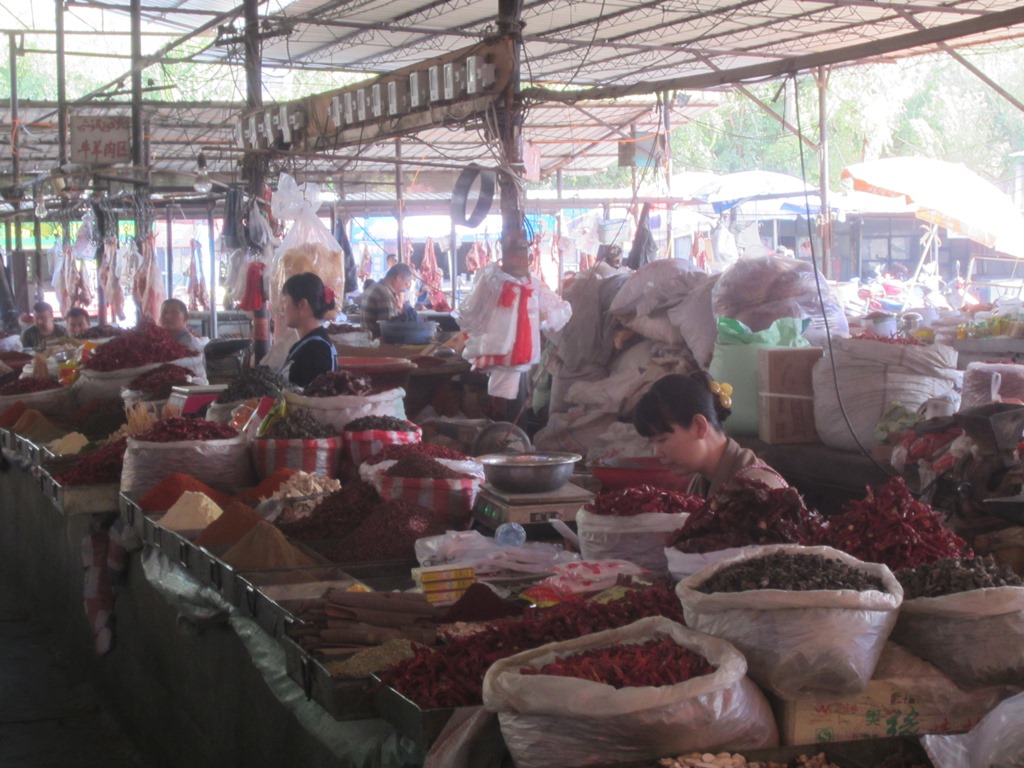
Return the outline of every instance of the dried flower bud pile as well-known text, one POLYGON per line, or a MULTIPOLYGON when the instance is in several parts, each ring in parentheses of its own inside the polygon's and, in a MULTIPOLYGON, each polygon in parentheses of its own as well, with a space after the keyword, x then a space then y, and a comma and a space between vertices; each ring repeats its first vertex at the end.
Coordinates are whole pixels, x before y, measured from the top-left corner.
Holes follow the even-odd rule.
POLYGON ((303 390, 303 395, 311 397, 360 396, 370 394, 372 390, 369 379, 355 375, 347 371, 342 370, 320 374, 303 390))

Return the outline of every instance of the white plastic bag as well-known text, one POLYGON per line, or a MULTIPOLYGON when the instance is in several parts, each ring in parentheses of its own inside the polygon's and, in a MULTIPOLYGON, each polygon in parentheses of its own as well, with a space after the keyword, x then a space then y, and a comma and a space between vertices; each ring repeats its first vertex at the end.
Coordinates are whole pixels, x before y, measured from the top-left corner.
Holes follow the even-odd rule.
POLYGON ((136 497, 142 495, 171 474, 178 473, 188 474, 216 489, 233 494, 239 489, 255 485, 248 445, 243 435, 228 439, 199 441, 151 442, 128 438, 121 480, 120 491, 136 497))
POLYGON ((517 768, 545 768, 640 761, 694 750, 751 749, 774 746, 778 743, 777 726, 766 698, 746 676, 746 663, 740 653, 727 642, 689 629, 663 617, 651 617, 623 627, 533 649, 495 662, 487 672, 483 685, 484 707, 499 714, 502 733, 517 768), (708 659, 716 671, 676 685, 617 689, 605 684, 575 678, 520 674, 524 666, 538 667, 560 657, 611 645, 640 643, 666 637, 708 659))
POLYGON ((843 695, 862 692, 872 677, 879 656, 896 621, 903 594, 901 586, 887 566, 864 562, 830 547, 806 547, 788 544, 756 547, 702 569, 677 585, 676 591, 681 600, 687 625, 732 642, 747 658, 750 676, 759 684, 785 698, 824 693, 843 695), (789 591, 772 589, 707 594, 697 588, 714 574, 730 565, 776 553, 819 555, 840 561, 880 579, 887 592, 842 590, 789 591))
POLYGON ((995 587, 930 598, 918 598, 904 601, 892 638, 920 657, 930 662, 964 688, 1003 684, 1024 686, 1024 587, 995 587))
MULTIPOLYGON (((74 399, 79 407, 93 400, 120 400, 122 389, 127 389, 130 382, 140 375, 165 364, 163 363, 153 363, 146 365, 109 371, 98 371, 84 367, 71 388, 74 399)), ((170 364, 181 366, 191 371, 198 383, 206 383, 205 368, 202 354, 173 360, 170 364)))
POLYGON ((584 560, 620 559, 630 561, 658 575, 665 575, 668 571, 665 548, 690 515, 686 513, 666 513, 652 512, 629 516, 599 515, 581 508, 577 513, 576 520, 581 553, 584 560))
POLYGON ((361 396, 349 395, 342 395, 327 397, 309 397, 290 391, 285 391, 285 400, 289 407, 296 406, 307 409, 314 417, 334 427, 340 433, 350 421, 367 416, 390 416, 405 420, 404 400, 405 392, 401 387, 374 394, 361 396))
POLYGON ((685 553, 674 547, 666 547, 664 551, 669 573, 675 581, 680 581, 696 573, 707 566, 725 559, 733 557, 745 551, 751 547, 737 547, 703 553, 685 553))
POLYGON ((1002 702, 967 734, 954 736, 924 736, 921 740, 935 768, 1007 768, 1024 764, 1024 692, 1002 702))

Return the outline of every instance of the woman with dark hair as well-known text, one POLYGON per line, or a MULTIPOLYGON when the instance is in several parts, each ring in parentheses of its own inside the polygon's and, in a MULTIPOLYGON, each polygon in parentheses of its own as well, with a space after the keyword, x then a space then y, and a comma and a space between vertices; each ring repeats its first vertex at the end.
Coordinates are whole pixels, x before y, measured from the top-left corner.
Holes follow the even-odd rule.
POLYGON ((731 388, 729 384, 715 382, 704 370, 687 374, 669 374, 657 380, 639 402, 635 410, 634 425, 639 433, 650 440, 655 455, 680 474, 695 474, 688 492, 708 497, 735 478, 741 477, 759 481, 773 488, 787 487, 786 481, 753 453, 726 435, 722 423, 731 413, 731 388))
POLYGON ((315 273, 307 272, 288 277, 282 288, 283 300, 282 309, 287 326, 298 331, 300 338, 289 351, 281 371, 293 385, 304 387, 322 373, 336 370, 336 350, 322 324, 326 313, 335 308, 333 291, 325 286, 315 273))

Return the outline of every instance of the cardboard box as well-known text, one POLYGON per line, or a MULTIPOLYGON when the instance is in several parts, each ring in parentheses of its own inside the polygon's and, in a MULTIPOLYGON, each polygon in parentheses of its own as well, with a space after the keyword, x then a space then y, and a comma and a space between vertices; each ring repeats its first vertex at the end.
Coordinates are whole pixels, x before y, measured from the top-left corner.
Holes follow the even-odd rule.
POLYGON ((763 348, 758 350, 759 414, 759 436, 762 441, 772 444, 819 443, 814 420, 814 397, 812 371, 815 364, 824 352, 818 347, 803 348, 763 348))
POLYGON ((843 698, 825 697, 803 697, 789 702, 771 696, 782 743, 786 745, 937 733, 957 733, 969 730, 1003 699, 1015 692, 1010 688, 994 687, 964 691, 932 665, 918 658, 902 647, 890 642, 886 646, 876 668, 875 675, 864 692, 843 698))

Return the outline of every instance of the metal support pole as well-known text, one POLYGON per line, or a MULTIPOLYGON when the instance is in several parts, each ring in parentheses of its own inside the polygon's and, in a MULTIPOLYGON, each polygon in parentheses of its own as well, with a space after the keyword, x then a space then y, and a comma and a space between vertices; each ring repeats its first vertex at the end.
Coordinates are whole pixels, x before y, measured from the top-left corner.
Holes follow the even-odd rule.
MULTIPOLYGON (((254 111, 262 108, 262 84, 261 43, 259 35, 259 0, 243 0, 244 32, 244 56, 246 76, 246 103, 249 110, 254 111)), ((258 152, 246 152, 243 157, 243 177, 247 182, 250 195, 255 200, 262 199, 265 181, 269 166, 267 158, 258 152)), ((263 307, 254 311, 252 324, 253 356, 257 363, 268 353, 270 345, 270 323, 268 302, 264 302, 263 307)))
POLYGON ((527 277, 529 272, 529 244, 526 240, 523 222, 523 192, 522 179, 517 176, 522 165, 522 133, 523 109, 520 95, 521 85, 522 15, 524 0, 498 0, 499 9, 497 27, 500 34, 510 35, 514 38, 511 82, 498 105, 499 136, 505 161, 504 168, 496 173, 501 200, 502 228, 502 270, 515 277, 527 277))
POLYGON ((166 281, 167 291, 167 298, 173 298, 173 249, 172 226, 172 214, 171 205, 166 205, 166 226, 165 249, 165 263, 167 271, 166 281))
POLYGON ((59 163, 63 167, 68 161, 68 125, 66 86, 65 53, 64 4, 63 0, 55 0, 56 48, 57 98, 57 103, 59 163))
POLYGON ((402 160, 402 145, 401 138, 395 138, 396 171, 395 176, 396 191, 397 245, 397 258, 400 263, 405 261, 404 212, 404 178, 402 160))
MULTIPOLYGON (((16 189, 14 205, 17 211, 22 193, 17 189, 20 182, 20 161, 18 144, 20 128, 18 89, 17 55, 18 47, 16 33, 10 32, 8 36, 9 52, 10 92, 10 110, 12 127, 11 153, 12 161, 12 186, 16 189)), ((15 237, 15 253, 22 253, 22 240, 20 216, 17 212, 14 217, 15 237)))
MULTIPOLYGON (((664 122, 666 190, 667 196, 670 200, 672 196, 672 179, 674 168, 671 140, 672 123, 671 116, 672 103, 669 91, 664 91, 662 100, 663 118, 664 122)), ((668 205, 665 210, 665 221, 667 254, 671 259, 675 255, 674 251, 672 217, 672 206, 668 205)))
POLYGON ((458 308, 459 304, 457 270, 458 263, 457 258, 457 229, 454 221, 450 219, 450 233, 449 266, 451 305, 453 310, 458 308))
MULTIPOLYGON (((560 245, 562 236, 563 228, 564 210, 560 204, 556 214, 556 223, 555 242, 558 249, 558 268, 557 285, 559 294, 561 294, 563 287, 564 263, 564 255, 560 245)), ((556 195, 558 200, 561 201, 563 196, 563 173, 560 167, 556 172, 556 195)))
POLYGON ((819 185, 820 204, 821 266, 823 277, 833 278, 831 258, 832 249, 831 238, 832 226, 829 199, 829 149, 827 119, 827 94, 829 74, 828 67, 818 67, 816 80, 818 88, 819 118, 820 176, 819 185))
POLYGON ((210 320, 209 339, 216 339, 219 333, 218 322, 218 305, 216 293, 218 282, 219 271, 217 266, 216 249, 216 241, 214 231, 214 215, 212 199, 208 204, 207 213, 209 258, 209 271, 208 275, 210 320))
POLYGON ((40 301, 43 299, 42 278, 42 256, 41 223, 38 217, 34 217, 33 224, 34 248, 35 249, 33 270, 36 288, 35 292, 36 300, 40 301))

